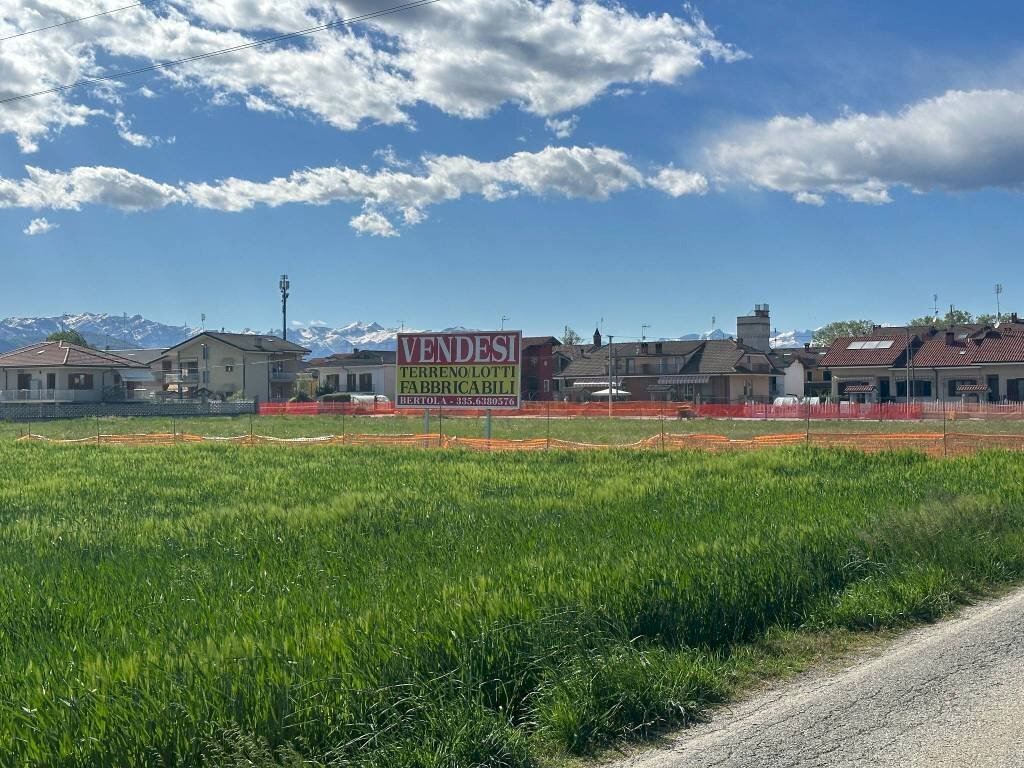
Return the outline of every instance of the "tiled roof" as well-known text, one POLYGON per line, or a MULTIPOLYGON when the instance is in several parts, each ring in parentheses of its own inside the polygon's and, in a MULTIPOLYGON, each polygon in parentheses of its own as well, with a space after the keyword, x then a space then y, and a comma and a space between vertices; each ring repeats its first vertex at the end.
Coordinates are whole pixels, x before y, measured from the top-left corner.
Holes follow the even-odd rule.
POLYGON ((950 344, 945 333, 941 333, 927 340, 915 353, 912 359, 912 365, 923 368, 932 367, 951 367, 968 366, 974 364, 979 344, 973 339, 958 339, 954 337, 950 344))
POLYGON ((113 354, 140 363, 144 365, 148 365, 164 356, 166 350, 163 348, 145 348, 141 349, 131 349, 117 350, 119 349, 105 350, 113 354))
POLYGON ((52 341, 39 343, 16 349, 0 355, 0 368, 55 367, 67 367, 142 368, 142 364, 108 352, 93 349, 62 341, 52 341))
POLYGON ((1019 362, 1024 363, 1024 333, 1008 333, 1004 334, 990 334, 981 340, 980 345, 974 356, 977 363, 994 362, 1019 362))
POLYGON ((293 353, 308 354, 310 350, 299 345, 270 334, 253 334, 204 331, 172 347, 168 351, 172 350, 196 340, 203 336, 218 340, 244 351, 255 352, 284 353, 293 353))
POLYGON ((553 336, 524 336, 521 340, 521 348, 524 350, 532 346, 540 346, 551 343, 554 346, 560 346, 559 340, 553 336))
POLYGON ((905 351, 908 339, 905 333, 893 332, 895 333, 878 333, 862 337, 843 337, 835 340, 819 363, 821 367, 891 366, 905 351), (884 348, 872 348, 868 349, 858 348, 860 342, 891 341, 892 345, 884 348), (855 345, 855 349, 850 349, 851 344, 855 345))

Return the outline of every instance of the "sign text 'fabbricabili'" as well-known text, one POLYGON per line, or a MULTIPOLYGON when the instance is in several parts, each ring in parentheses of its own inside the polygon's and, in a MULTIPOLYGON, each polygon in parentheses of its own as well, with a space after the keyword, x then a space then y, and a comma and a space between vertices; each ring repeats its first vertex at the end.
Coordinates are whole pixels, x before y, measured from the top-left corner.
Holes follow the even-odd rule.
POLYGON ((460 332, 399 334, 397 341, 397 388, 395 405, 399 408, 451 408, 516 409, 520 404, 521 332, 516 331, 460 332))

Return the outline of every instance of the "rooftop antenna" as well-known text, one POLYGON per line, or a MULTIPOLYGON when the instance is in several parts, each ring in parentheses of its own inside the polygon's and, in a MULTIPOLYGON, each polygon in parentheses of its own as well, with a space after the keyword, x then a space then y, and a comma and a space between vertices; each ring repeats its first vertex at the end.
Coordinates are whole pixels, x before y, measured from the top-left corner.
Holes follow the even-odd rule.
POLYGON ((400 324, 400 332, 403 332, 404 330, 404 320, 400 320, 398 321, 400 324))
POLYGON ((504 330, 504 325, 507 320, 511 319, 510 317, 506 315, 502 315, 501 318, 501 330, 504 330))
POLYGON ((641 329, 641 336, 640 338, 642 344, 645 340, 645 333, 646 329, 650 328, 652 326, 649 324, 642 324, 641 329))
POLYGON ((282 274, 280 278, 279 284, 282 300, 282 339, 287 340, 287 300, 289 296, 290 281, 287 274, 282 274))
POLYGON ((201 326, 202 330, 205 330, 206 313, 201 313, 201 326))
POLYGON ((1000 296, 1003 291, 1003 285, 1000 283, 996 283, 994 287, 995 296, 997 305, 996 322, 1000 322, 1001 316, 1000 300, 1000 296))
POLYGON ((933 295, 933 317, 938 317, 938 307, 937 303, 938 295, 937 293, 933 295))

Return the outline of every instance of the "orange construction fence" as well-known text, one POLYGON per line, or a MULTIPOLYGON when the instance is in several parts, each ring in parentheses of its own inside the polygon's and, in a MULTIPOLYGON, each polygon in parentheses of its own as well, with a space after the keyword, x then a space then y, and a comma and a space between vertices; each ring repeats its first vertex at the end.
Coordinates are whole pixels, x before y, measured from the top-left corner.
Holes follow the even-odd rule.
POLYGON ((403 435, 351 434, 295 438, 281 438, 259 435, 228 437, 199 436, 186 433, 150 433, 129 435, 97 435, 88 437, 62 439, 33 434, 24 435, 20 440, 72 445, 162 446, 208 444, 302 446, 356 446, 361 445, 430 448, 458 448, 481 451, 596 450, 688 450, 718 453, 754 450, 775 447, 806 445, 855 449, 871 453, 896 450, 916 450, 935 457, 967 455, 981 450, 998 449, 1024 451, 1024 435, 1006 435, 947 433, 824 433, 818 434, 798 433, 763 435, 744 440, 709 434, 657 434, 629 444, 594 444, 550 438, 514 439, 465 438, 440 434, 407 434, 403 435))

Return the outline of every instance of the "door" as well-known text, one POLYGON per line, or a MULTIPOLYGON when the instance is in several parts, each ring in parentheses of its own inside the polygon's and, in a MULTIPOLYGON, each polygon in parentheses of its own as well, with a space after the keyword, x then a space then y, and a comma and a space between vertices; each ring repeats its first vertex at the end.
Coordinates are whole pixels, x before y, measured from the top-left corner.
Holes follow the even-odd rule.
POLYGON ((56 389, 56 373, 46 373, 46 389, 51 391, 56 389))
POLYGON ((1009 379, 1007 382, 1007 398, 1011 401, 1021 401, 1021 386, 1020 388, 1021 379, 1009 379))
POLYGON ((997 402, 999 399, 999 379, 998 375, 987 375, 988 397, 989 402, 997 402))
POLYGON ((890 380, 887 378, 880 378, 878 382, 879 384, 879 402, 888 402, 890 399, 890 380))

